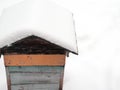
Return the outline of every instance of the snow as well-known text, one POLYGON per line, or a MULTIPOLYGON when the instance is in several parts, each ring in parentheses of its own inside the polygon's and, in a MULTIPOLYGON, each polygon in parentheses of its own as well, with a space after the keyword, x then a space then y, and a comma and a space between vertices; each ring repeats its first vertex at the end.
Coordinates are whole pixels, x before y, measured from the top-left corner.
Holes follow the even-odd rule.
MULTIPOLYGON (((118 0, 51 0, 56 2, 64 7, 69 9, 70 10, 74 13, 75 24, 78 43, 79 49, 79 53, 78 57, 77 55, 70 54, 66 61, 64 85, 64 89, 62 90, 120 90, 120 1, 118 0)), ((3 83, 2 82, 4 81, 1 81, 0 86, 0 90, 7 90, 2 88, 3 83)), ((5 71, 1 71, 0 76, 3 77, 2 74, 5 71)), ((0 64, 0 68, 2 67, 1 65, 3 64, 0 64)))
POLYGON ((65 7, 70 9, 74 14, 76 25, 77 35, 79 50, 80 51, 78 56, 77 56, 70 54, 70 58, 67 58, 65 74, 64 86, 64 90, 120 90, 120 1, 118 0, 59 0, 58 3, 60 3, 65 7))
POLYGON ((30 35, 33 35, 38 36, 42 38, 60 46, 72 52, 77 53, 78 53, 76 41, 75 31, 74 28, 73 17, 72 13, 65 9, 61 7, 60 7, 54 3, 50 2, 47 0, 25 0, 25 1, 18 3, 10 7, 4 9, 0 19, 0 47, 2 47, 6 45, 9 45, 14 42, 30 35))
POLYGON ((7 82, 6 78, 5 67, 3 63, 4 63, 4 61, 3 54, 0 58, 0 90, 7 90, 7 83, 6 85, 7 82))

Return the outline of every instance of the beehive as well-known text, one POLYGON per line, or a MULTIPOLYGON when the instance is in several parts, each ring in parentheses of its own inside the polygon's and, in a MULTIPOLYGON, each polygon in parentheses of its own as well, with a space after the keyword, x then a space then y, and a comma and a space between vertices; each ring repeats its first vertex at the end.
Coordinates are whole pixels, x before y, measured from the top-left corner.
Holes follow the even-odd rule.
POLYGON ((64 72, 65 58, 67 50, 61 47, 43 39, 39 37, 35 36, 29 36, 25 38, 24 38, 13 43, 9 46, 6 46, 1 49, 1 53, 5 54, 4 55, 4 60, 7 74, 8 90, 62 90, 62 87, 64 72))

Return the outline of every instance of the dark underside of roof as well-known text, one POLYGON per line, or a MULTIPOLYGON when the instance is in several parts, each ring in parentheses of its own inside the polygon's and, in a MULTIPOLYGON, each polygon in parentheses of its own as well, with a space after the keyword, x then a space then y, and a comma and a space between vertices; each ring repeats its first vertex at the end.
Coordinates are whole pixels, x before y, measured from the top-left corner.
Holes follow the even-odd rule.
POLYGON ((65 53, 69 51, 59 46, 54 44, 39 37, 32 35, 33 36, 29 36, 13 43, 9 46, 6 46, 0 49, 1 54, 67 54, 65 53))

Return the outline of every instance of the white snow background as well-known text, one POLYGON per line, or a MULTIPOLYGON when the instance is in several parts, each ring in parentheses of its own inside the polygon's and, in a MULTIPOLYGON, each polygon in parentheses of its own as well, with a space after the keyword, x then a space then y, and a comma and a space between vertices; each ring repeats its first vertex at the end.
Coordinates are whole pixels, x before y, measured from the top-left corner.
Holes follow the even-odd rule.
MULTIPOLYGON (((71 53, 69 58, 67 58, 65 72, 64 86, 64 90, 120 90, 120 29, 120 1, 118 0, 51 0, 73 12, 75 21, 75 25, 76 29, 78 43, 79 55, 77 56, 72 54, 71 53)), ((0 60, 0 90, 7 90, 6 88, 5 73, 3 65, 3 60, 0 60)), ((0 0, 0 14, 4 7, 7 7, 23 0, 0 0)))

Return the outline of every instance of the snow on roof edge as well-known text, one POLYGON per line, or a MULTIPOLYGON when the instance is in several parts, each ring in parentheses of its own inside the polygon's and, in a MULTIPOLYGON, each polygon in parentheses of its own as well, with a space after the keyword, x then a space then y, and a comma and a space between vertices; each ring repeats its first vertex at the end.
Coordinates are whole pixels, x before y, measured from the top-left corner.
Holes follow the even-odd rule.
POLYGON ((18 32, 15 33, 10 35, 5 38, 3 39, 5 40, 0 41, 0 48, 2 48, 6 46, 11 46, 11 44, 22 39, 33 35, 41 38, 51 43, 61 47, 62 48, 66 49, 65 50, 75 54, 78 55, 78 52, 76 52, 72 50, 71 50, 68 48, 66 48, 57 43, 56 43, 51 40, 45 39, 47 38, 42 37, 43 35, 40 36, 40 35, 35 34, 35 31, 34 33, 30 32, 32 33, 28 32, 30 33, 26 32, 22 33, 20 31, 18 35, 18 32), (14 35, 14 36, 13 37, 13 35, 14 35))
MULTIPOLYGON (((73 16, 69 15, 73 13, 67 12, 66 11, 68 10, 63 10, 63 7, 61 10, 59 7, 58 9, 56 5, 52 7, 51 6, 51 5, 49 7, 48 6, 46 8, 48 8, 48 9, 47 13, 50 13, 49 10, 50 7, 53 14, 49 14, 52 15, 53 15, 52 20, 53 18, 52 23, 46 20, 46 21, 40 22, 40 24, 37 23, 39 22, 35 22, 34 17, 38 14, 43 12, 39 11, 39 12, 37 11, 29 11, 31 9, 36 8, 42 10, 39 7, 33 6, 37 4, 33 4, 31 8, 31 3, 28 4, 28 6, 26 6, 26 2, 20 2, 20 4, 17 3, 17 5, 13 5, 11 9, 11 7, 7 9, 6 7, 5 10, 2 19, 3 17, 3 23, 1 24, 2 28, 0 28, 1 29, 3 33, 6 33, 7 31, 7 34, 3 34, 4 36, 2 37, 1 34, 2 34, 1 31, 0 32, 1 33, 0 36, 1 36, 0 41, 1 46, 9 45, 10 44, 16 41, 28 36, 33 35, 40 37, 57 45, 63 47, 71 52, 78 54, 77 40, 75 43, 76 38, 75 33, 75 28, 73 20, 73 16), (44 22, 47 22, 48 28, 44 27, 45 24, 41 24, 44 22), (50 31, 53 32, 54 32, 60 37, 53 36, 56 34, 51 34, 50 31), (32 33, 31 31, 24 31, 27 29, 32 29, 32 33), (62 36, 64 36, 63 34, 66 33, 70 33, 70 36, 69 34, 65 34, 65 37, 62 36), (16 13, 14 10, 21 11, 16 13), (54 14, 55 15, 57 15, 57 18, 54 18, 54 14), (22 31, 23 32, 19 32, 17 31, 21 31, 17 29, 21 29, 22 31), (53 7, 56 7, 55 12, 53 8, 53 7), (14 14, 17 14, 16 17, 14 17, 14 14), (26 15, 29 18, 25 19, 26 15), (26 9, 22 8, 23 5, 26 9), (28 11, 26 14, 25 10, 27 10, 28 11), (23 16, 19 16, 22 14, 23 14, 23 16), (57 23, 55 19, 59 20, 57 21, 57 23), (50 33, 48 36, 47 33, 50 33), (52 27, 55 26, 56 24, 56 27, 52 27), (34 14, 31 13, 35 13, 36 14, 34 14), (23 21, 21 20, 22 18, 23 20, 23 21), (33 14, 32 15, 31 15, 29 14, 33 14), (18 18, 20 17, 21 19, 18 18), (9 19, 12 18, 14 19, 9 19), (19 22, 20 19, 20 24, 19 22), (34 23, 29 23, 32 22, 34 23), (42 27, 40 26, 43 25, 42 27), (37 26, 37 31, 36 29, 37 26), (65 39, 67 40, 62 40, 65 39), (62 18, 61 16, 62 14, 62 18), (7 16, 7 20, 6 18, 7 16), (32 16, 32 20, 31 18, 32 16), (60 20, 59 18, 60 16, 60 20), (25 24, 24 22, 25 20, 25 24), (39 30, 38 28, 39 26, 39 30), (34 31, 35 29, 35 33, 34 31), (16 35, 15 33, 16 31, 16 35), (55 39, 56 37, 56 41, 55 39), (19 20, 16 20, 17 19, 19 20), (14 22, 11 22, 12 21, 14 22), (31 22, 28 22, 29 21, 31 22), (48 25, 49 24, 51 25, 48 25), (42 30, 44 31, 41 31, 42 30), (73 45, 70 45, 71 44, 73 45)), ((42 0, 39 2, 43 1, 43 4, 48 5, 49 3, 47 4, 44 3, 44 0, 42 0)), ((41 20, 43 18, 39 17, 37 17, 41 20)), ((46 16, 49 17, 48 20, 52 17, 46 16)), ((45 8, 46 7, 44 6, 40 6, 43 7, 45 8)), ((45 12, 44 16, 46 14, 46 10, 45 12)), ((25 0, 25 1, 29 1, 30 0, 25 0)), ((46 19, 46 17, 42 17, 44 18, 46 19)), ((31 0, 33 2, 34 0, 31 0)), ((36 0, 36 1, 40 1, 38 0, 36 0)))

